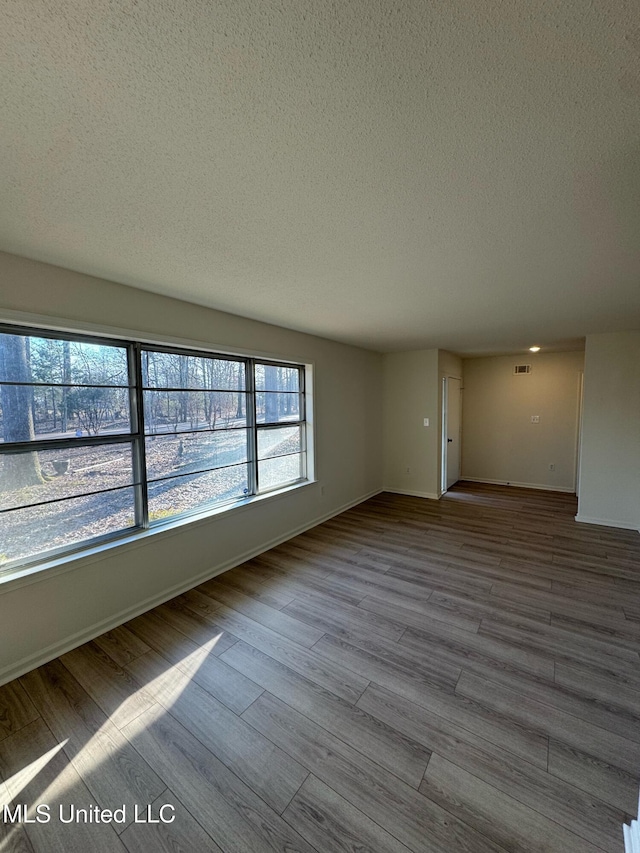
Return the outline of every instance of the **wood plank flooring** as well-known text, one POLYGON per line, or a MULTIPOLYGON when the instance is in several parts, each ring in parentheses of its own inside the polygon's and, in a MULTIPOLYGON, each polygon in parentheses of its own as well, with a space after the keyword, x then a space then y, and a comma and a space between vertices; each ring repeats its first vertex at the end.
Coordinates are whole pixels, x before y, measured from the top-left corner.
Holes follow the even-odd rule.
POLYGON ((0 850, 45 853, 52 851, 193 851, 309 853, 502 853, 507 850, 540 853, 622 853, 622 823, 635 815, 640 780, 640 533, 575 524, 576 498, 563 494, 460 483, 438 502, 384 493, 0 688, 0 807, 50 805, 50 823, 0 823, 0 850), (61 823, 71 807, 124 810, 118 823, 61 823), (149 805, 154 818, 176 816, 171 823, 139 821, 149 805))

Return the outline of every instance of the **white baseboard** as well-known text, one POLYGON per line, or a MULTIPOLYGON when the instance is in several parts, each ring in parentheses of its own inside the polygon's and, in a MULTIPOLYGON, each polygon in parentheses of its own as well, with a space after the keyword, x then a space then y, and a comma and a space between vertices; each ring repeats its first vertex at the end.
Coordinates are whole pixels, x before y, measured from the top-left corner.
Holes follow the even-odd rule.
POLYGON ((385 487, 382 491, 409 496, 425 498, 439 501, 440 495, 433 493, 429 493, 421 491, 402 489, 394 487, 385 487))
POLYGON ((465 481, 487 484, 511 486, 519 488, 526 488, 539 490, 552 491, 564 493, 575 494, 575 489, 572 487, 560 487, 547 484, 539 484, 518 482, 502 480, 470 477, 466 476, 461 476, 460 480, 465 481))
POLYGON ((587 517, 578 513, 575 517, 576 522, 596 525, 616 528, 632 530, 640 532, 640 529, 637 523, 607 519, 587 517))
POLYGON ((40 666, 163 603, 267 551, 377 495, 383 490, 377 489, 291 530, 281 536, 262 544, 258 547, 245 552, 219 565, 171 587, 108 618, 94 624, 49 646, 42 650, 0 670, 0 686, 40 666))
POLYGON ((629 825, 623 823, 623 834, 625 846, 625 853, 637 853, 640 849, 640 798, 639 796, 638 813, 638 819, 630 821, 629 825))

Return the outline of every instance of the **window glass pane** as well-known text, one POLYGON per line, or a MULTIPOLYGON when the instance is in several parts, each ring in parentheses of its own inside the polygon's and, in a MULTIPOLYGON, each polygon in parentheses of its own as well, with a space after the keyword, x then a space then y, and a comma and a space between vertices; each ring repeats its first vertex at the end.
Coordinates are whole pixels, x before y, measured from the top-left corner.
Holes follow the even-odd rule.
POLYGON ((179 436, 151 436, 145 440, 147 476, 149 480, 231 465, 247 461, 247 430, 218 431, 211 433, 189 433, 179 436))
POLYGON ((300 374, 299 368, 275 365, 261 364, 255 364, 255 384, 256 390, 267 391, 299 392, 300 388, 299 386, 300 374))
POLYGON ((208 505, 217 504, 247 496, 248 490, 248 476, 247 465, 240 465, 198 474, 191 474, 150 483, 148 488, 150 521, 159 521, 181 513, 202 508, 208 505))
POLYGON ((200 430, 223 429, 246 426, 246 394, 226 391, 218 392, 190 391, 144 391, 145 430, 146 434, 157 434, 200 430))
POLYGON ((0 384, 0 441, 24 441, 127 433, 131 432, 129 390, 111 387, 19 386, 0 384))
POLYGON ((259 491, 262 492, 301 478, 302 453, 293 455, 267 459, 258 462, 258 473, 259 491))
MULTIPOLYGON (((0 510, 20 507, 51 500, 57 500, 77 495, 121 487, 133 483, 131 444, 122 444, 84 447, 16 453, 0 454, 0 510)), ((0 515, 0 526, 3 519, 0 515)))
POLYGON ((43 383, 48 385, 61 384, 113 385, 125 386, 129 385, 126 347, 108 344, 103 344, 0 333, 0 379, 13 382, 43 383))
MULTIPOLYGON (((93 344, 75 341, 68 342, 62 341, 54 341, 62 358, 63 367, 62 378, 56 381, 66 382, 64 370, 65 352, 68 345, 70 362, 70 383, 74 385, 78 384, 95 385, 128 386, 129 380, 127 362, 127 351, 125 347, 93 344)), ((42 376, 47 375, 46 367, 42 376)), ((38 381, 48 381, 48 379, 41 379, 38 381)), ((51 345, 50 339, 47 344, 51 345)))
POLYGON ((258 423, 274 423, 300 420, 300 398, 299 394, 263 392, 256 392, 256 417, 258 423))
POLYGON ((134 489, 129 487, 114 491, 66 500, 29 508, 13 510, 0 515, 0 572, 5 563, 15 560, 25 560, 45 551, 81 543, 85 540, 134 527, 134 489))
POLYGON ((115 386, 128 386, 127 351, 125 347, 2 333, 0 339, 0 440, 7 442, 31 441, 35 439, 130 432, 129 391, 115 386), (94 387, 72 387, 81 384, 94 387))
POLYGON ((298 425, 294 427, 289 427, 270 429, 263 429, 258 431, 258 459, 262 459, 300 452, 301 448, 301 429, 298 425))
POLYGON ((245 362, 222 359, 218 359, 205 356, 183 355, 172 353, 143 350, 142 355, 142 364, 143 386, 150 388, 165 388, 219 390, 245 390, 245 362))

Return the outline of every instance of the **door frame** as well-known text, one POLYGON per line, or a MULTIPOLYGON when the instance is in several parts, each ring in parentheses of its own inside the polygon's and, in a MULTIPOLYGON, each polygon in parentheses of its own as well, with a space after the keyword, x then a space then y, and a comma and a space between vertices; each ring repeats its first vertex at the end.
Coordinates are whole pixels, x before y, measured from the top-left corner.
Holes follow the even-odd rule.
POLYGON ((576 437, 576 445, 574 471, 574 491, 578 496, 580 484, 581 462, 582 440, 583 412, 584 382, 584 370, 579 372, 578 381, 577 400, 576 437))
POLYGON ((459 404, 460 408, 459 419, 459 436, 460 474, 461 476, 462 446, 462 394, 463 388, 462 377, 446 374, 442 374, 441 379, 441 442, 440 465, 440 495, 445 494, 449 488, 447 484, 448 444, 448 414, 449 380, 454 379, 460 383, 460 391, 459 404))

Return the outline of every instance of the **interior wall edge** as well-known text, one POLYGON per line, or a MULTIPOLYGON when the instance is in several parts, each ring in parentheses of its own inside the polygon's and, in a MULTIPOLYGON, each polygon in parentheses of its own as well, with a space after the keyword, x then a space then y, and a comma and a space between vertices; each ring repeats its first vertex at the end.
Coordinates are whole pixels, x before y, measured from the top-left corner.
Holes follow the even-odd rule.
POLYGON ((496 485, 512 486, 518 488, 526 488, 572 494, 575 494, 575 489, 570 487, 564 487, 547 484, 541 484, 509 481, 496 479, 489 479, 473 477, 469 477, 462 474, 459 480, 463 481, 496 485))
POLYGON ((640 533, 640 523, 627 522, 621 520, 587 517, 578 513, 575 517, 575 522, 601 526, 638 531, 640 533))
POLYGON ((392 486, 387 486, 382 489, 383 492, 387 492, 409 496, 424 498, 434 500, 439 500, 441 496, 439 494, 413 490, 403 489, 392 486))

